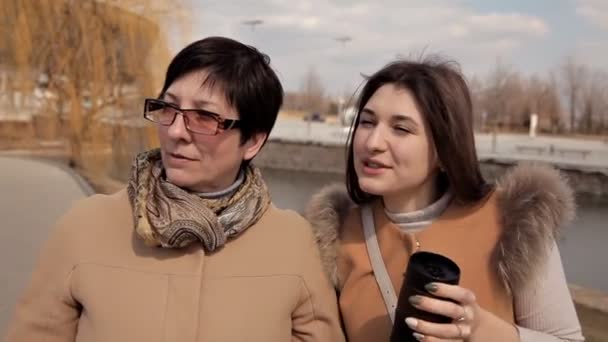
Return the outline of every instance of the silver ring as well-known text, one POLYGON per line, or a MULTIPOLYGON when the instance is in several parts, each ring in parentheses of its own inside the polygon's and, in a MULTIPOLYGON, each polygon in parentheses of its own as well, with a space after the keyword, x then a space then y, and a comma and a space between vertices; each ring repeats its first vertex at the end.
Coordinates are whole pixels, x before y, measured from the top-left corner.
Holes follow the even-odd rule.
POLYGON ((467 314, 467 310, 466 306, 463 306, 463 312, 462 316, 458 319, 457 318, 457 322, 462 322, 466 320, 467 314))
POLYGON ((462 330, 460 325, 456 324, 457 327, 459 332, 458 338, 462 338, 464 337, 463 334, 462 330))

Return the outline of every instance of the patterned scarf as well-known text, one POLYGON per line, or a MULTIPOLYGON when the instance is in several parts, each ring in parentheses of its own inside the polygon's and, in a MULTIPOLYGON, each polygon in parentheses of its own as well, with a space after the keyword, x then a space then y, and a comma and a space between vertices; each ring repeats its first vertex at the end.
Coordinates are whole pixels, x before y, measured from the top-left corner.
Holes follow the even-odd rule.
POLYGON ((270 204, 270 195, 258 169, 250 165, 245 171, 245 180, 233 194, 224 198, 206 199, 186 191, 168 182, 165 177, 159 148, 139 154, 135 159, 127 189, 133 213, 136 233, 142 238, 147 245, 169 248, 181 248, 198 241, 207 252, 212 252, 224 245, 228 239, 235 237, 258 221, 270 204))

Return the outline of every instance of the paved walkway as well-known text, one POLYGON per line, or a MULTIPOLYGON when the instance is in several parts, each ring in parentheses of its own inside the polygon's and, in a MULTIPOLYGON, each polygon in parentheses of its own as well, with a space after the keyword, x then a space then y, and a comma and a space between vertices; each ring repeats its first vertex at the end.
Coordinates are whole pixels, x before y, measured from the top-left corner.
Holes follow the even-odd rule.
POLYGON ((40 247, 48 237, 49 230, 53 224, 69 207, 73 202, 87 195, 84 189, 69 172, 62 168, 51 164, 39 161, 0 156, 0 216, 2 220, 0 226, 0 240, 2 244, 0 251, 0 282, 2 289, 0 293, 0 340, 4 334, 7 322, 11 315, 16 299, 29 279, 32 270, 36 262, 40 247))

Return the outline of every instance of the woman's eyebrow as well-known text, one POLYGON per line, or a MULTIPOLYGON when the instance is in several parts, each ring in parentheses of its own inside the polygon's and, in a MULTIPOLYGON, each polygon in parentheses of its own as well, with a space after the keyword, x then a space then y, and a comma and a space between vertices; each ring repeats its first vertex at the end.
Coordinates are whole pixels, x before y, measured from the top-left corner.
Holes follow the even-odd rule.
POLYGON ((409 116, 408 115, 400 114, 393 114, 391 118, 394 121, 398 122, 402 122, 402 121, 410 123, 416 126, 418 125, 416 121, 409 116))
POLYGON ((376 114, 373 110, 368 108, 364 108, 361 112, 362 114, 366 114, 370 115, 375 116, 376 114))

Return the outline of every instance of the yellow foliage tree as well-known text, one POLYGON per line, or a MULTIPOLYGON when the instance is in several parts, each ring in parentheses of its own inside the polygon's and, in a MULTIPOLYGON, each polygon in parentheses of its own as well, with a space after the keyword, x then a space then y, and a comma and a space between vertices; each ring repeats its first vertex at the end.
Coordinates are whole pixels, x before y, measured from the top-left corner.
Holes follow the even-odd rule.
POLYGON ((61 131, 69 145, 71 161, 75 166, 83 167, 83 143, 91 139, 91 131, 101 119, 123 120, 140 113, 141 98, 154 94, 162 81, 164 67, 170 58, 162 23, 183 22, 182 28, 188 26, 178 1, 152 1, 124 0, 120 1, 74 0, 0 0, 0 67, 10 71, 8 90, 25 96, 41 89, 47 94, 35 114, 53 118, 62 123, 61 131), (170 19, 175 16, 182 16, 176 21, 170 19))

